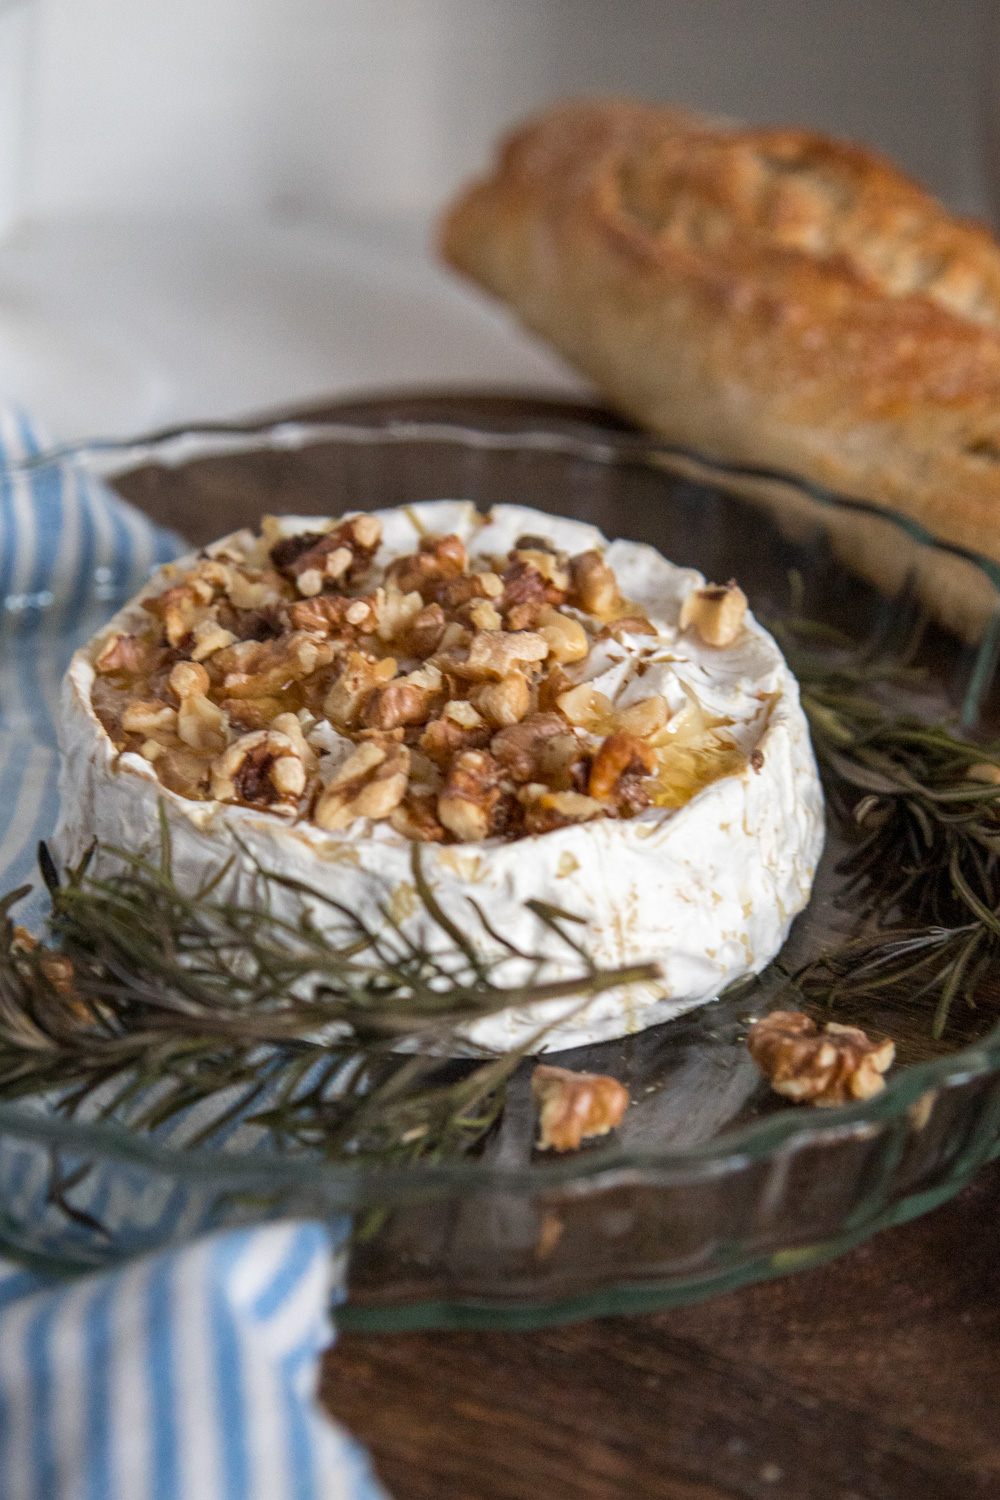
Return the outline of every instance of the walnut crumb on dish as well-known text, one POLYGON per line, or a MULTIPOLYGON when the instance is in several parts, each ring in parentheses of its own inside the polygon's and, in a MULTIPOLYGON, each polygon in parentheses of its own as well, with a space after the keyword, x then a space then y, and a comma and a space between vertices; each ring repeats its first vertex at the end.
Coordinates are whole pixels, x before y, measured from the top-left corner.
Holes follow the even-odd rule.
POLYGON ((833 1106, 871 1098, 885 1087, 884 1075, 895 1058, 895 1044, 889 1039, 874 1043, 862 1029, 828 1021, 821 1030, 813 1019, 801 1012, 777 1010, 753 1023, 747 1038, 748 1050, 762 1072, 768 1077, 774 1091, 794 1101, 823 1106, 833 1106))
POLYGON ((532 1094, 539 1111, 539 1131, 536 1149, 564 1152, 577 1149, 585 1139, 607 1134, 620 1124, 629 1102, 628 1093, 621 1083, 609 1076, 569 1070, 551 1065, 539 1064, 534 1070, 532 1077, 532 1094))

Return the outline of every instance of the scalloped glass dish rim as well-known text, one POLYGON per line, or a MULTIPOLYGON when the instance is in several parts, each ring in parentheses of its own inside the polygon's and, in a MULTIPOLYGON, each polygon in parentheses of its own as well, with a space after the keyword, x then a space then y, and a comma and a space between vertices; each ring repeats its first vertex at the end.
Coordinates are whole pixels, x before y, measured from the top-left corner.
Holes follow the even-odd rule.
MULTIPOLYGON (((345 1209, 467 1190, 540 1193, 552 1189, 598 1190, 621 1184, 672 1185, 715 1177, 792 1147, 844 1138, 898 1120, 928 1092, 953 1087, 1000 1072, 1000 1024, 980 1040, 959 1051, 889 1074, 885 1090, 866 1103, 807 1113, 793 1107, 686 1150, 627 1151, 615 1145, 593 1147, 559 1161, 532 1162, 527 1168, 497 1168, 466 1160, 385 1168, 259 1154, 243 1155, 210 1148, 188 1151, 166 1148, 115 1123, 81 1123, 20 1105, 0 1105, 0 1133, 146 1168, 185 1181, 248 1188, 321 1187, 329 1205, 345 1209)), ((338 442, 359 447, 427 442, 481 450, 551 452, 608 466, 671 458, 698 464, 724 487, 728 478, 772 481, 792 486, 824 506, 867 512, 889 521, 914 542, 943 550, 973 562, 1000 593, 1000 566, 990 559, 939 539, 917 523, 872 502, 850 499, 781 471, 722 463, 695 451, 644 436, 595 427, 592 438, 581 422, 579 431, 495 430, 439 421, 393 420, 375 424, 297 418, 252 424, 187 424, 136 437, 66 444, 23 459, 4 471, 34 470, 75 458, 106 478, 148 461, 175 468, 199 458, 338 442)), ((1000 640, 999 606, 979 648, 963 715, 974 717, 995 664, 1000 640)), ((941 1202, 961 1185, 967 1174, 955 1171, 937 1188, 898 1199, 882 1217, 887 1223, 911 1216, 906 1205, 927 1199, 941 1202)), ((853 1243, 878 1223, 847 1237, 853 1243)))

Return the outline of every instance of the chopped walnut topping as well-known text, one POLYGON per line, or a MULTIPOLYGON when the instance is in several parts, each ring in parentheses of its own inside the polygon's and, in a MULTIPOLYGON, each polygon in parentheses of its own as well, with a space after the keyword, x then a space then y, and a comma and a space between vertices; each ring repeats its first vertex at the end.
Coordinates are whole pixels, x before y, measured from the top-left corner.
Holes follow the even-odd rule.
POLYGON ((319 827, 331 831, 345 828, 358 818, 385 819, 398 807, 406 791, 410 758, 408 749, 393 742, 382 744, 370 740, 361 743, 357 749, 339 769, 319 797, 314 812, 314 819, 319 827))
POLYGON ((460 699, 447 701, 443 710, 443 716, 449 719, 463 729, 470 730, 481 728, 485 721, 476 708, 467 700, 460 699))
POLYGON ((518 799, 524 810, 524 822, 526 831, 533 834, 545 833, 575 823, 586 822, 605 814, 606 809, 602 803, 573 790, 551 791, 544 784, 530 783, 519 790, 518 799))
POLYGON ((570 724, 583 728, 596 731, 599 725, 610 717, 613 707, 608 699, 587 681, 559 695, 555 705, 570 724))
POLYGON ((101 673, 127 673, 138 676, 150 672, 161 655, 159 648, 147 639, 138 636, 116 634, 105 643, 95 660, 95 669, 101 673))
POLYGON ((712 585, 703 589, 692 590, 685 599, 681 609, 679 623, 682 630, 692 628, 706 644, 716 647, 725 647, 733 644, 742 630, 748 605, 746 597, 732 579, 726 586, 712 585))
POLYGON ((569 601, 588 613, 602 620, 608 619, 621 606, 621 597, 616 578, 612 569, 597 551, 587 551, 572 559, 570 567, 570 584, 569 601))
POLYGON ((572 663, 583 659, 588 655, 590 643, 585 630, 579 621, 551 609, 546 609, 538 616, 536 631, 548 645, 550 656, 558 663, 572 663))
MULTIPOLYGON (((427 658, 441 647, 448 625, 443 609, 439 604, 434 603, 418 609, 399 638, 401 652, 408 657, 427 658)), ((461 632, 464 639, 464 630, 459 626, 461 632)), ((410 597, 421 598, 418 594, 410 597)))
POLYGON ((161 620, 164 637, 168 645, 175 648, 180 647, 199 622, 208 617, 208 608, 214 596, 213 585, 193 574, 187 581, 168 588, 163 594, 145 599, 143 605, 147 612, 161 620))
POLYGON ((221 707, 228 719, 231 726, 246 731, 266 728, 283 710, 281 700, 266 696, 261 698, 251 699, 236 699, 226 698, 222 700, 221 707))
POLYGON ((539 747, 535 762, 536 771, 542 781, 549 789, 561 791, 569 790, 586 791, 589 784, 591 757, 581 738, 574 731, 568 730, 544 740, 539 747))
POLYGON ((280 576, 271 570, 258 574, 246 574, 232 567, 226 589, 227 595, 232 605, 237 609, 250 611, 261 610, 280 601, 280 576))
POLYGON ((425 607, 420 593, 415 590, 405 594, 390 582, 386 588, 376 592, 377 634, 383 642, 390 643, 417 629, 417 622, 430 611, 436 612, 432 615, 435 625, 440 619, 440 628, 426 651, 415 650, 404 654, 420 656, 428 655, 436 648, 445 624, 443 612, 438 606, 425 607))
POLYGON ((159 701, 146 702, 141 700, 130 703, 122 715, 122 727, 129 733, 147 736, 160 732, 177 733, 178 711, 174 708, 159 701))
POLYGON ((526 678, 519 673, 513 673, 497 682, 490 682, 470 687, 469 700, 485 721, 496 728, 502 728, 519 722, 529 710, 531 702, 531 694, 526 678))
POLYGON ((339 642, 353 641, 366 630, 370 631, 375 628, 377 607, 373 600, 348 598, 341 595, 322 595, 318 597, 302 599, 291 605, 288 611, 288 619, 293 629, 328 639, 334 638, 339 642))
POLYGON ((327 582, 353 581, 369 569, 381 539, 381 523, 373 516, 360 516, 345 520, 327 533, 307 532, 278 539, 270 549, 271 562, 277 571, 293 581, 299 593, 306 596, 318 595, 327 582))
POLYGON ((226 744, 226 714, 208 698, 209 678, 207 671, 198 662, 178 662, 170 674, 169 685, 180 701, 177 719, 177 734, 182 741, 196 751, 218 752, 226 744))
POLYGON ((647 635, 656 636, 657 632, 656 628, 649 619, 643 616, 622 616, 603 626, 596 636, 596 640, 612 639, 619 640, 626 635, 647 635))
POLYGON ((470 729, 464 728, 451 717, 443 715, 429 722, 419 740, 419 748, 427 758, 444 770, 455 756, 465 750, 484 747, 489 741, 490 731, 486 724, 470 729))
POLYGON ((510 564, 504 571, 502 577, 504 588, 499 604, 500 612, 504 615, 509 631, 531 630, 542 611, 565 601, 568 577, 557 570, 557 580, 551 576, 553 559, 551 554, 531 550, 518 554, 515 550, 510 564))
MULTIPOLYGON (((340 830, 361 816, 387 820, 407 838, 450 843, 538 834, 597 818, 631 818, 651 803, 679 807, 686 792, 664 801, 664 758, 677 741, 677 721, 658 692, 638 700, 636 689, 661 633, 637 608, 628 614, 613 571, 597 550, 568 557, 546 536, 522 535, 505 557, 472 554, 458 535, 424 535, 413 553, 376 565, 383 530, 377 516, 355 515, 289 535, 274 516, 262 520, 261 536, 210 549, 187 570, 171 567, 159 592, 143 599, 149 627, 105 638, 94 656, 93 708, 119 750, 142 754, 165 786, 183 796, 236 801, 340 830), (617 692, 635 701, 620 709, 593 682, 630 651, 638 654, 617 692), (330 773, 346 738, 354 746, 343 766, 330 773), (588 671, 594 641, 621 643, 599 648, 588 671)), ((711 629, 703 612, 691 621, 700 632, 711 629)))
POLYGON ((666 726, 669 716, 666 701, 662 696, 657 695, 639 701, 616 714, 615 719, 616 729, 623 733, 643 738, 654 735, 666 726))
POLYGON ((539 1111, 539 1131, 536 1149, 562 1152, 577 1149, 585 1139, 607 1134, 620 1124, 629 1103, 629 1096, 623 1085, 610 1076, 575 1071, 539 1063, 532 1074, 532 1094, 539 1111))
POLYGON ((260 698, 283 693, 291 683, 301 681, 330 663, 335 653, 330 643, 317 640, 305 631, 294 631, 273 641, 245 641, 219 651, 212 659, 213 674, 221 677, 221 689, 225 696, 233 698, 260 698))
POLYGON ((504 679, 520 666, 544 660, 550 649, 542 636, 528 631, 504 632, 500 630, 482 630, 475 634, 469 647, 467 661, 456 664, 455 670, 475 680, 504 679))
POLYGON ((499 782, 501 769, 490 754, 481 749, 461 752, 453 762, 446 784, 438 799, 437 810, 439 822, 462 842, 471 842, 487 838, 493 830, 493 815, 500 798, 499 782))
POLYGON ((394 561, 387 571, 387 576, 404 594, 416 589, 427 602, 434 595, 436 587, 446 580, 457 577, 464 573, 468 562, 465 546, 457 536, 452 535, 441 537, 428 535, 421 538, 418 553, 394 561))
POLYGON ((521 722, 502 730, 494 736, 491 745, 491 752, 503 769, 514 781, 524 783, 539 780, 540 759, 546 741, 557 735, 565 735, 566 723, 558 714, 535 714, 527 717, 521 722))
POLYGON ((399 726, 425 724, 430 716, 430 696, 426 690, 411 681, 397 679, 376 690, 368 700, 364 713, 364 721, 367 726, 383 730, 393 729, 399 726))
POLYGON ((222 627, 217 619, 209 616, 197 623, 192 629, 193 643, 190 653, 191 659, 196 662, 201 662, 217 651, 233 644, 237 638, 231 631, 222 627))
POLYGON ((600 801, 610 799, 621 779, 630 773, 641 777, 650 775, 655 767, 655 755, 644 742, 631 734, 615 733, 605 739, 594 757, 589 779, 589 795, 600 801))
POLYGON ((432 794, 417 794, 411 791, 402 803, 390 813, 389 821, 394 830, 409 840, 424 842, 443 842, 447 836, 447 831, 438 820, 436 812, 437 798, 432 794))
POLYGON ((295 803, 304 793, 317 764, 315 753, 304 739, 298 720, 294 714, 287 713, 277 716, 270 728, 242 736, 211 764, 211 794, 219 801, 238 801, 252 805, 268 807, 276 803, 295 803))
POLYGON ((753 1023, 746 1042, 754 1060, 769 1079, 774 1091, 797 1102, 807 1102, 820 1106, 832 1106, 873 1097, 885 1087, 884 1075, 896 1056, 893 1041, 872 1042, 863 1030, 828 1021, 821 1031, 814 1020, 803 1013, 777 1010, 753 1023))
POLYGON ((534 568, 550 588, 564 597, 569 585, 569 575, 560 564, 559 556, 548 547, 536 548, 525 548, 517 546, 512 553, 513 567, 534 568))
POLYGON ((344 669, 329 689, 324 702, 324 715, 337 727, 346 730, 359 725, 364 707, 376 690, 391 681, 396 671, 396 662, 392 657, 380 660, 361 652, 349 652, 344 669))
POLYGON ((498 631, 502 628, 503 622, 501 615, 487 599, 475 603, 469 608, 468 615, 470 623, 478 632, 498 631))

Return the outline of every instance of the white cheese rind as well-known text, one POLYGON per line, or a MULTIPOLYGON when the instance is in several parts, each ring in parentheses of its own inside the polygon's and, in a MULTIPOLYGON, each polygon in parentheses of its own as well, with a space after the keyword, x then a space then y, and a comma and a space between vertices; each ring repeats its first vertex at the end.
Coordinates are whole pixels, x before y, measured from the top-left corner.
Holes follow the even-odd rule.
MULTIPOLYGON (((721 652, 675 634, 679 605, 701 575, 675 567, 650 548, 622 541, 608 545, 593 527, 519 507, 496 507, 487 523, 466 502, 437 502, 380 514, 384 524, 383 561, 414 548, 421 527, 464 535, 472 552, 504 554, 523 532, 543 533, 568 551, 605 547, 628 599, 643 605, 667 634, 671 663, 652 661, 636 683, 628 661, 606 661, 594 683, 623 705, 662 688, 664 674, 681 678, 705 706, 734 719, 732 738, 743 750, 759 749, 763 763, 711 783, 679 810, 651 809, 630 820, 597 820, 514 841, 421 848, 423 868, 441 905, 468 931, 474 923, 467 897, 475 898, 497 931, 518 947, 552 956, 551 978, 578 973, 578 961, 523 906, 532 897, 572 912, 587 920, 586 946, 604 967, 654 958, 662 963, 663 982, 607 992, 580 1009, 579 1000, 505 1011, 467 1027, 464 1040, 472 1048, 500 1049, 523 1044, 551 1023, 537 1050, 558 1050, 641 1030, 713 998, 730 982, 762 967, 778 952, 794 916, 806 905, 823 841, 822 795, 796 684, 771 637, 750 617, 739 643, 721 652)), ((248 893, 246 868, 236 840, 265 868, 306 882, 375 923, 386 900, 407 931, 426 940, 440 940, 414 895, 410 844, 385 824, 360 821, 336 834, 253 809, 185 799, 162 787, 150 765, 134 753, 119 755, 91 708, 92 662, 110 632, 139 628, 149 618, 134 600, 73 660, 63 688, 61 815, 54 842, 59 859, 76 861, 96 836, 104 845, 156 848, 161 804, 171 830, 175 880, 193 890, 233 852, 238 857, 223 890, 248 893)), ((293 907, 294 898, 278 891, 275 905, 293 907)), ((161 590, 165 579, 157 577, 142 594, 161 590)))

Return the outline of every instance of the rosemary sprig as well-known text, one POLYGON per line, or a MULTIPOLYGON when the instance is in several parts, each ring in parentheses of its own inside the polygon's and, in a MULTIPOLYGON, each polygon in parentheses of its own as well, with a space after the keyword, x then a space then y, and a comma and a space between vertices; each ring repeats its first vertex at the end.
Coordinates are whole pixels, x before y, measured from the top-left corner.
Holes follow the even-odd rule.
POLYGON ((890 998, 910 1002, 928 995, 937 997, 931 1034, 940 1040, 957 997, 973 1008, 1000 950, 1000 787, 983 778, 995 766, 1000 780, 1000 743, 974 743, 955 734, 948 723, 935 723, 892 708, 892 696, 921 687, 922 674, 912 666, 917 636, 906 653, 883 659, 839 634, 795 619, 774 626, 799 685, 830 809, 853 845, 838 867, 847 878, 841 901, 849 899, 863 923, 861 934, 806 966, 792 982, 806 997, 834 1003, 848 995, 854 1003, 890 998))
POLYGON ((258 868, 252 899, 245 904, 219 898, 220 870, 193 896, 180 891, 173 878, 165 823, 159 864, 127 850, 103 849, 115 862, 113 873, 95 876, 90 856, 59 879, 46 849, 40 859, 51 897, 52 946, 36 945, 12 924, 11 909, 28 888, 10 893, 0 904, 0 1100, 48 1094, 64 1114, 120 1121, 137 1130, 158 1131, 182 1117, 189 1147, 219 1139, 234 1122, 250 1122, 267 1131, 277 1147, 384 1162, 469 1152, 498 1118, 508 1077, 545 1034, 543 1025, 527 1045, 480 1062, 448 1062, 451 1043, 462 1026, 507 1007, 578 996, 580 1004, 610 988, 656 977, 655 963, 601 970, 565 931, 573 916, 535 902, 536 919, 580 959, 572 978, 552 980, 550 960, 500 943, 477 944, 443 912, 423 874, 416 845, 413 865, 416 890, 443 942, 419 945, 406 936, 386 905, 378 928, 307 885, 258 868), (272 898, 280 886, 298 899, 295 921, 277 914, 272 898))

